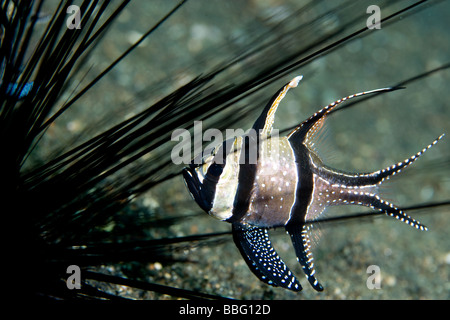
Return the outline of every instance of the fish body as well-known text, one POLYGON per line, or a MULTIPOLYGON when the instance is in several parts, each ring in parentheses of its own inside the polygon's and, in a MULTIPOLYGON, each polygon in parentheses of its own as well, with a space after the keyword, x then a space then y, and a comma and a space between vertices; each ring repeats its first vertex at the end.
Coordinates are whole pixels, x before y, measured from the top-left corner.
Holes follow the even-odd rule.
POLYGON ((290 236, 299 262, 311 286, 318 291, 322 291, 323 287, 316 278, 313 255, 310 247, 309 224, 320 216, 327 207, 335 205, 362 205, 381 211, 406 223, 420 230, 428 230, 423 224, 407 215, 392 204, 380 198, 376 192, 379 184, 408 166, 441 139, 442 135, 410 158, 384 169, 368 173, 346 173, 326 166, 315 152, 315 140, 329 112, 344 101, 363 95, 395 90, 395 88, 385 88, 354 94, 338 100, 321 109, 300 124, 284 138, 271 135, 276 110, 289 89, 297 86, 302 76, 293 79, 275 94, 261 113, 248 134, 228 140, 213 150, 211 154, 204 158, 201 165, 192 164, 183 171, 185 182, 191 194, 200 207, 214 217, 232 224, 234 241, 251 270, 261 280, 273 286, 280 286, 293 291, 303 290, 301 284, 278 255, 271 243, 268 232, 269 228, 284 227, 290 236))

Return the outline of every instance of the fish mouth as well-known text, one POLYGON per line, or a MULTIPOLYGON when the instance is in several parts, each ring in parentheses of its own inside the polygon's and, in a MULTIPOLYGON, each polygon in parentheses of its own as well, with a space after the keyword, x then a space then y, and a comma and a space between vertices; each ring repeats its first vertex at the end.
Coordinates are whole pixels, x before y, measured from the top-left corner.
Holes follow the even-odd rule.
POLYGON ((211 209, 211 205, 207 203, 203 197, 201 187, 202 185, 197 175, 195 168, 199 166, 192 164, 188 167, 183 169, 182 174, 183 172, 183 177, 186 185, 192 197, 203 210, 209 213, 211 209))

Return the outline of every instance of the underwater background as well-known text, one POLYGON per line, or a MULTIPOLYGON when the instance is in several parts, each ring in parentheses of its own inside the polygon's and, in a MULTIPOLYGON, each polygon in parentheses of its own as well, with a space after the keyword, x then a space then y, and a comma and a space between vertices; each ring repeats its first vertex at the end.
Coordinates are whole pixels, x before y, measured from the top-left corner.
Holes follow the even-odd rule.
MULTIPOLYGON (((302 282, 303 292, 296 293, 262 284, 249 270, 232 240, 230 225, 208 216, 192 200, 179 173, 184 166, 171 165, 170 170, 175 176, 150 187, 95 229, 107 241, 141 241, 211 234, 216 236, 202 240, 195 239, 165 248, 160 260, 149 257, 149 261, 128 259, 88 266, 86 270, 220 296, 242 299, 450 299, 449 275, 450 253, 448 205, 408 211, 409 215, 421 221, 430 230, 421 232, 393 219, 381 215, 314 224, 314 251, 317 276, 326 289, 320 293, 314 291, 303 276, 289 238, 283 230, 271 230, 274 247, 302 282), (369 289, 367 268, 372 265, 380 266, 381 289, 369 289)), ((49 128, 28 160, 27 168, 74 146, 120 122, 130 118, 199 75, 205 75, 253 49, 257 50, 215 77, 217 87, 242 83, 247 79, 262 77, 280 58, 279 69, 297 60, 299 49, 304 57, 318 51, 315 41, 324 39, 323 46, 365 27, 368 6, 374 4, 380 6, 382 19, 409 5, 411 1, 314 1, 281 1, 273 0, 215 1, 188 1, 69 109, 49 128)), ((282 130, 297 125, 323 106, 352 93, 390 86, 450 63, 449 19, 450 1, 427 1, 417 9, 402 15, 393 23, 389 22, 317 55, 314 60, 280 74, 250 95, 239 99, 226 109, 209 114, 199 111, 196 120, 203 120, 203 130, 223 122, 223 127, 248 129, 275 91, 297 75, 305 76, 298 87, 289 91, 278 110, 274 126, 282 130)), ((317 150, 326 164, 337 169, 356 172, 374 171, 406 159, 429 144, 442 133, 448 134, 409 168, 384 183, 380 190, 383 198, 402 208, 430 203, 448 202, 450 191, 449 161, 450 115, 450 70, 444 69, 404 85, 405 89, 384 94, 330 115, 317 150)), ((71 84, 60 99, 65 100, 107 66, 174 7, 178 1, 131 1, 85 63, 86 73, 71 84)), ((176 296, 87 279, 88 284, 110 294, 133 299, 172 299, 176 296)), ((162 147, 142 156, 138 161, 141 167, 167 158, 176 142, 165 142, 162 147)), ((366 208, 351 206, 328 208, 324 215, 329 218, 370 211, 366 208)), ((47 1, 43 11, 51 12, 57 2, 47 1)), ((139 171, 130 169, 129 175, 139 175, 139 171)))

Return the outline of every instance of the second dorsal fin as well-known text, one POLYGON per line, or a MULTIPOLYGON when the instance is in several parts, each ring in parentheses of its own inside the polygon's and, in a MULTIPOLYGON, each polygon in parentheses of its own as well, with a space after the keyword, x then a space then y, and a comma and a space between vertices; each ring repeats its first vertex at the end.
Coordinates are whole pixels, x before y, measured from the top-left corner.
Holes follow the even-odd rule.
POLYGON ((312 115, 311 117, 304 121, 288 134, 288 138, 291 142, 300 144, 304 144, 312 149, 313 147, 314 139, 317 135, 320 130, 323 126, 326 118, 326 115, 332 111, 336 107, 343 102, 347 100, 369 94, 392 91, 399 89, 400 88, 396 88, 389 87, 387 88, 382 88, 369 91, 362 92, 350 95, 346 97, 340 99, 326 106, 312 115))

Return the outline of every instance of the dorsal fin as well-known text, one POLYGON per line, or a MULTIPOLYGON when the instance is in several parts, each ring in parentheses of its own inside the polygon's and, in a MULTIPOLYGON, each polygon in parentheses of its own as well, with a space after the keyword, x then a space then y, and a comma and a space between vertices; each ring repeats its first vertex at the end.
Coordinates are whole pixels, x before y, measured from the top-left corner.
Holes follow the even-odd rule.
POLYGON ((304 121, 288 134, 288 138, 291 142, 300 144, 304 144, 312 149, 313 145, 314 138, 318 133, 323 126, 327 114, 331 112, 334 108, 343 102, 350 99, 361 96, 375 93, 391 91, 399 89, 400 88, 396 88, 389 87, 387 88, 382 88, 369 91, 362 92, 350 95, 346 97, 340 99, 328 105, 320 110, 304 121))
POLYGON ((299 81, 304 77, 302 76, 297 76, 284 86, 277 91, 272 97, 252 127, 257 131, 262 130, 262 133, 268 136, 271 132, 274 121, 276 111, 281 101, 285 96, 287 92, 290 88, 294 88, 298 86, 299 81))

